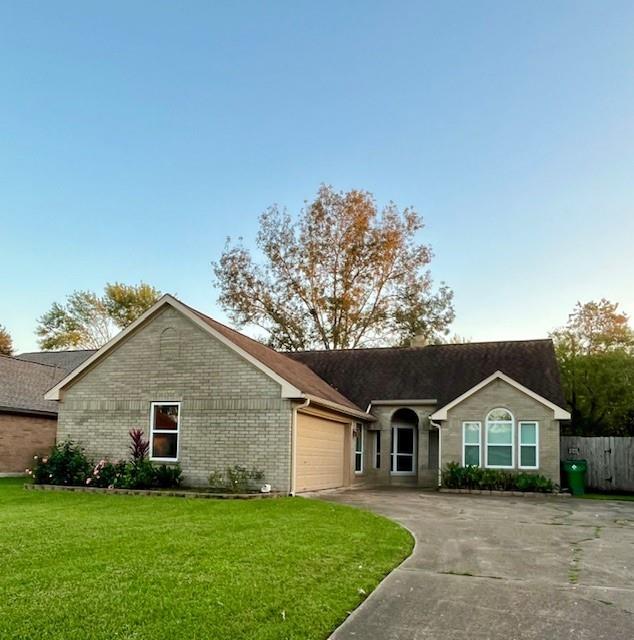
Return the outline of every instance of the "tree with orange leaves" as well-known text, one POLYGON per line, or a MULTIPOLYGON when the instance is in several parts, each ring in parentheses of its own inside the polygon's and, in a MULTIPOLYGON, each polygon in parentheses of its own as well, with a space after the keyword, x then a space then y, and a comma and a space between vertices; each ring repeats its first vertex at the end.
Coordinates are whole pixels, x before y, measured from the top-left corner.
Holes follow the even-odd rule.
POLYGON ((401 211, 392 201, 379 211, 371 193, 358 190, 337 193, 331 186, 322 185, 313 201, 306 204, 295 221, 285 209, 274 205, 262 214, 256 243, 265 260, 257 264, 248 249, 229 240, 219 260, 213 264, 216 285, 220 291, 219 302, 237 326, 253 325, 266 331, 269 345, 287 350, 352 348, 371 345, 407 344, 413 336, 422 336, 429 342, 439 341, 446 334, 454 316, 452 291, 443 283, 435 290, 428 267, 432 257, 431 248, 418 240, 423 224, 422 217, 409 207, 401 211))

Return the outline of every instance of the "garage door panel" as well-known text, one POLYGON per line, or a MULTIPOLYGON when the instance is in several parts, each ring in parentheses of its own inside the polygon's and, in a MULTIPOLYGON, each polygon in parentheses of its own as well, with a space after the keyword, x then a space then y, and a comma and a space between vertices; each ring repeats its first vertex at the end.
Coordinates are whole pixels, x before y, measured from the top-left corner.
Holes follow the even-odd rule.
POLYGON ((344 452, 346 425, 320 417, 298 414, 296 460, 296 491, 305 491, 341 487, 344 483, 344 452))

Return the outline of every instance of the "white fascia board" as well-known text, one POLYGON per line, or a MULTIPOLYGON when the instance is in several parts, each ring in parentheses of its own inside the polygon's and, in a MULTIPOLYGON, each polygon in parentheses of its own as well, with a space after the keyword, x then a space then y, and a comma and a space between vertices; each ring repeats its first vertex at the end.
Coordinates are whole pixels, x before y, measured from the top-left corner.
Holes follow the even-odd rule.
POLYGON ((325 400, 313 395, 305 394, 305 397, 309 399, 312 405, 320 405, 324 407, 333 409, 345 414, 370 422, 376 421, 376 417, 368 413, 342 405, 332 401, 325 400))
POLYGON ((97 351, 47 392, 44 397, 48 400, 59 400, 61 390, 95 362, 106 354, 163 306, 167 305, 171 306, 182 313, 195 324, 231 349, 275 381, 281 385, 281 398, 302 398, 306 396, 297 388, 261 362, 245 351, 205 322, 194 312, 171 295, 165 294, 135 321, 97 351))
POLYGON ((500 379, 554 411, 554 419, 559 420, 569 420, 571 416, 569 412, 529 389, 505 374, 499 370, 486 378, 479 383, 432 414, 429 419, 436 420, 446 420, 448 411, 475 393, 495 380, 500 379))

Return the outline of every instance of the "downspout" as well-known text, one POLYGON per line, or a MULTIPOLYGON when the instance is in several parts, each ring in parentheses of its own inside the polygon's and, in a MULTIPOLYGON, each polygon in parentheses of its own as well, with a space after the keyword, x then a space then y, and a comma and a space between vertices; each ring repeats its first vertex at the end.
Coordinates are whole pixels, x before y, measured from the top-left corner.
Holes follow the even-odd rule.
POLYGON ((311 402, 310 398, 306 398, 302 404, 294 405, 292 409, 291 430, 291 447, 290 492, 289 492, 291 496, 295 496, 296 490, 295 484, 296 478, 296 456, 297 434, 297 411, 300 409, 307 408, 311 402))
POLYGON ((439 488, 442 484, 442 435, 441 424, 434 422, 430 417, 430 423, 432 427, 438 429, 438 477, 437 482, 439 488))

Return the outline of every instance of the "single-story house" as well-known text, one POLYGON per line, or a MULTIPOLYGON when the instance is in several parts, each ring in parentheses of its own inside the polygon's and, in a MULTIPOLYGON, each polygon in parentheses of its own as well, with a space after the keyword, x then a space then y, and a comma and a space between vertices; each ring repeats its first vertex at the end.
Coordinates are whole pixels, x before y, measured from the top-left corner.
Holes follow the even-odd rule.
POLYGON ((6 356, 0 356, 0 475, 19 474, 32 465, 34 455, 48 453, 55 442, 56 435, 57 403, 44 399, 45 392, 69 372, 58 367, 41 364, 6 356))
POLYGON ((181 464, 186 484, 205 485, 210 472, 236 464, 261 469, 274 490, 291 493, 362 484, 437 486, 441 467, 452 461, 501 469, 539 472, 559 483, 559 422, 570 417, 564 406, 557 364, 550 339, 411 347, 280 353, 220 323, 167 294, 137 320, 53 386, 44 397, 58 404, 58 440, 71 439, 80 443, 94 456, 116 459, 128 456, 129 430, 142 428, 149 440, 152 461, 181 464))

